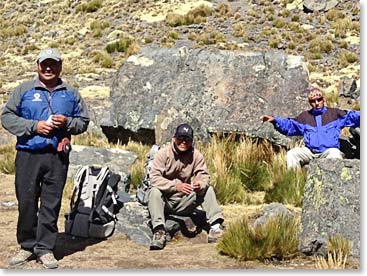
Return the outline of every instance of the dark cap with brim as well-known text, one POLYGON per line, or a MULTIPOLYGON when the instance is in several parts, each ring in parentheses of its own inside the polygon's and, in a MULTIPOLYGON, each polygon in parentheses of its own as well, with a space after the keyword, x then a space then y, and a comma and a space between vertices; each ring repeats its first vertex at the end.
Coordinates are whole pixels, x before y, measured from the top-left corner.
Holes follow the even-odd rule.
POLYGON ((177 127, 176 131, 174 136, 177 137, 186 137, 190 139, 193 139, 193 130, 191 126, 185 123, 186 124, 182 124, 177 127))

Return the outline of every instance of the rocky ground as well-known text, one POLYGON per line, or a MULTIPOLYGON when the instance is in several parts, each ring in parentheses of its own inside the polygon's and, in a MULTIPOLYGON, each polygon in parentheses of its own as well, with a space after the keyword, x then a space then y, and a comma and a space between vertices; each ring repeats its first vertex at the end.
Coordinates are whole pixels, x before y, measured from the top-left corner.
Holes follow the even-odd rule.
MULTIPOLYGON (((127 239, 125 235, 118 233, 106 240, 88 239, 74 239, 64 234, 64 220, 63 216, 67 211, 68 202, 65 197, 62 207, 58 224, 60 232, 55 255, 59 261, 60 268, 65 269, 150 269, 154 268, 167 269, 315 269, 315 259, 311 257, 299 256, 291 260, 269 262, 265 263, 256 261, 241 262, 224 255, 220 255, 213 244, 206 243, 206 234, 202 233, 193 239, 182 238, 174 239, 161 251, 151 251, 146 247, 135 243, 127 239)), ((0 196, 0 213, 2 219, 0 223, 1 230, 0 235, 1 242, 0 247, 0 268, 8 268, 8 262, 18 249, 16 237, 17 207, 15 197, 14 184, 14 176, 1 174, 2 182, 0 196)), ((258 213, 261 206, 246 206, 234 205, 223 207, 226 220, 232 221, 237 217, 246 214, 254 216, 258 213)), ((20 268, 26 269, 41 269, 42 265, 33 260, 20 268)))

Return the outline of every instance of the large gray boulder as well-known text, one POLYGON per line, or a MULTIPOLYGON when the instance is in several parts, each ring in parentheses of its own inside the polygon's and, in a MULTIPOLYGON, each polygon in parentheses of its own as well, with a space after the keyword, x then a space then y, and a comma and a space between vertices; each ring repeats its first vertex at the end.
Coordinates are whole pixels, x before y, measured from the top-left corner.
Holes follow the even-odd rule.
POLYGON ((325 255, 327 252, 327 242, 330 237, 339 235, 350 241, 352 245, 351 255, 359 259, 360 253, 360 160, 316 159, 311 161, 305 186, 301 221, 302 229, 300 235, 300 251, 306 254, 320 254, 325 255))
POLYGON ((303 6, 306 11, 314 12, 315 11, 327 11, 335 7, 339 4, 339 0, 304 0, 303 6))
POLYGON ((240 132, 251 137, 259 137, 268 139, 274 143, 284 145, 291 140, 276 132, 271 124, 261 124, 261 117, 264 113, 282 116, 295 116, 308 107, 305 90, 308 86, 308 72, 302 57, 287 55, 281 52, 265 53, 227 51, 214 49, 188 49, 183 47, 167 49, 157 48, 144 48, 139 55, 130 56, 118 71, 112 83, 111 94, 112 106, 101 121, 102 130, 111 142, 127 143, 129 139, 135 140, 150 144, 167 142, 172 136, 174 128, 180 123, 187 122, 192 123, 196 138, 207 142, 214 132, 228 133, 233 131, 240 132))

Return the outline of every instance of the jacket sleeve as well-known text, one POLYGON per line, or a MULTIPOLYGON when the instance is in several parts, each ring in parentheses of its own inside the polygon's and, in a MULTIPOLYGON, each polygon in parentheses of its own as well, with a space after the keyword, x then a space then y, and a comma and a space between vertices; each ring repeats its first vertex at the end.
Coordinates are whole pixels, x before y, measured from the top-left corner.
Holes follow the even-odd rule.
POLYGON ((200 188, 203 189, 210 185, 210 176, 205 160, 203 156, 200 152, 197 151, 197 153, 195 165, 193 173, 194 177, 194 181, 196 181, 200 184, 200 188))
POLYGON ((78 91, 75 91, 76 101, 76 105, 74 110, 74 114, 76 114, 76 116, 70 117, 67 118, 66 129, 69 134, 75 135, 80 134, 86 131, 88 127, 90 120, 88 110, 86 105, 83 99, 78 91))
POLYGON ((152 166, 150 173, 151 180, 152 182, 152 186, 156 187, 160 190, 164 192, 170 193, 174 193, 177 191, 176 188, 176 184, 182 182, 178 179, 175 179, 171 180, 165 177, 165 166, 167 158, 167 156, 166 149, 162 148, 164 149, 159 150, 156 154, 153 161, 152 166))
POLYGON ((22 95, 22 87, 19 85, 11 95, 4 108, 1 116, 2 126, 12 134, 20 137, 23 136, 30 136, 36 134, 38 121, 24 118, 19 115, 19 106, 21 101, 22 95))
POLYGON ((303 136, 304 132, 304 125, 300 123, 294 119, 290 118, 285 118, 273 117, 275 118, 274 125, 275 129, 284 135, 289 136, 303 136))
POLYGON ((343 116, 339 117, 339 120, 341 127, 360 127, 360 112, 358 111, 347 111, 347 113, 343 116))

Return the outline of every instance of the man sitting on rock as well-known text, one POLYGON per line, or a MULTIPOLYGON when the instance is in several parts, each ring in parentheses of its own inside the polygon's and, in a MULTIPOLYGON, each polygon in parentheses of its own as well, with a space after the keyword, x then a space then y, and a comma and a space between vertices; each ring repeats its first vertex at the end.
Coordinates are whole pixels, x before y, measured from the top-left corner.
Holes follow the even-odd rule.
POLYGON ((299 114, 296 118, 281 118, 268 115, 263 115, 262 122, 271 122, 274 126, 276 130, 285 135, 290 136, 303 136, 305 147, 295 147, 287 152, 287 168, 299 168, 303 165, 308 164, 312 158, 334 158, 343 159, 343 154, 340 150, 339 136, 343 127, 360 127, 360 111, 348 111, 335 108, 330 108, 325 106, 322 92, 317 88, 313 88, 308 89, 308 101, 312 108, 299 114))
POLYGON ((153 250, 163 249, 166 243, 165 214, 172 214, 190 216, 197 206, 201 205, 206 214, 207 220, 211 226, 208 237, 208 242, 216 242, 219 237, 223 234, 223 217, 222 212, 217 202, 214 190, 210 185, 210 176, 203 156, 197 149, 193 147, 193 130, 191 126, 187 124, 181 124, 177 128, 171 144, 159 150, 155 156, 150 173, 152 187, 149 192, 148 201, 148 209, 150 213, 153 230, 153 238, 149 248, 153 250))

